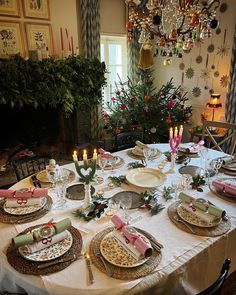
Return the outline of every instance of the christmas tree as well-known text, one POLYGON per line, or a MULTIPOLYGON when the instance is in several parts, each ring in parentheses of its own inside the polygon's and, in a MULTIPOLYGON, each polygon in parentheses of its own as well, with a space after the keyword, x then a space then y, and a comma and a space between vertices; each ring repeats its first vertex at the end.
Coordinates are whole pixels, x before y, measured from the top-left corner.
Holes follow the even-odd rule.
POLYGON ((134 85, 130 79, 126 82, 119 81, 116 86, 116 90, 115 95, 108 104, 108 112, 103 113, 104 121, 104 125, 108 132, 113 132, 117 134, 121 132, 129 131, 137 129, 145 132, 145 142, 150 143, 167 141, 170 127, 187 123, 192 114, 192 106, 186 106, 186 102, 188 101, 187 94, 182 92, 180 86, 175 87, 172 79, 164 85, 157 91, 153 86, 151 75, 148 71, 144 71, 141 75, 141 79, 138 84, 134 85))

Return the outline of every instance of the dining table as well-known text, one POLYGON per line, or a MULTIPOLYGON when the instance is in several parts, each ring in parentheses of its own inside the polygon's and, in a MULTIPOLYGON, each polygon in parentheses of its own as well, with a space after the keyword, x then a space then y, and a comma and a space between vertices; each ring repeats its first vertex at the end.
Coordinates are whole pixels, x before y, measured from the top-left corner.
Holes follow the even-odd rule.
MULTIPOLYGON (((33 295, 71 295, 104 294, 108 295, 135 294, 162 294, 166 295, 197 294, 215 281, 219 275, 223 262, 228 257, 231 261, 230 273, 236 269, 236 200, 222 198, 210 190, 208 184, 202 186, 203 192, 198 191, 190 186, 185 188, 184 192, 195 198, 204 198, 216 206, 226 211, 227 218, 230 223, 229 229, 221 235, 211 236, 194 234, 187 230, 183 230, 172 221, 168 214, 168 208, 176 201, 174 193, 172 199, 165 199, 162 194, 164 189, 171 186, 177 178, 184 177, 178 171, 184 164, 175 164, 174 173, 168 173, 169 161, 162 170, 164 177, 164 183, 156 188, 159 203, 165 208, 153 216, 148 208, 136 208, 127 210, 132 225, 150 234, 162 245, 160 262, 150 273, 133 279, 127 278, 118 279, 109 276, 92 263, 91 268, 94 279, 92 284, 88 283, 88 275, 86 262, 84 258, 76 260, 67 267, 60 271, 44 275, 35 275, 19 273, 8 261, 6 253, 12 238, 30 226, 45 223, 52 219, 56 222, 65 218, 70 218, 73 227, 77 228, 81 234, 83 242, 82 251, 87 252, 92 239, 100 232, 113 226, 110 216, 104 214, 99 218, 95 218, 87 222, 73 213, 83 204, 83 200, 78 200, 66 198, 63 207, 59 208, 54 207, 60 197, 53 189, 49 189, 49 194, 53 201, 52 209, 45 215, 36 220, 29 220, 25 223, 14 224, 0 223, 1 240, 0 245, 0 291, 6 291, 14 293, 27 293, 33 295)), ((139 161, 132 157, 129 148, 112 154, 122 159, 121 165, 112 169, 97 169, 96 174, 104 179, 103 183, 92 183, 96 193, 102 191, 104 199, 108 199, 120 192, 126 191, 143 192, 145 188, 129 183, 123 183, 119 186, 111 186, 109 177, 125 175, 130 171, 129 163, 139 161)), ((152 144, 148 146, 161 151, 158 156, 145 162, 147 167, 158 170, 165 157, 164 153, 170 150, 169 144, 152 144)), ((17 190, 34 186, 30 176, 13 185, 10 189, 17 190)), ((62 167, 75 173, 75 178, 68 186, 80 183, 72 158, 70 163, 62 167)), ((209 149, 205 158, 209 160, 225 156, 224 153, 209 149)), ((201 167, 204 163, 200 157, 193 157, 188 165, 201 167)), ((217 174, 214 178, 220 177, 217 174)))

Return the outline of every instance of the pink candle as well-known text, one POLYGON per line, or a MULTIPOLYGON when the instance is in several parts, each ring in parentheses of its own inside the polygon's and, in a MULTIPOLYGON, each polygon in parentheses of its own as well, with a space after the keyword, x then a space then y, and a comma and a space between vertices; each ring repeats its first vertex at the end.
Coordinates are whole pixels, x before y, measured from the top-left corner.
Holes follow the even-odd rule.
POLYGON ((63 33, 62 28, 60 28, 60 32, 61 42, 61 50, 63 51, 64 50, 63 37, 63 33))

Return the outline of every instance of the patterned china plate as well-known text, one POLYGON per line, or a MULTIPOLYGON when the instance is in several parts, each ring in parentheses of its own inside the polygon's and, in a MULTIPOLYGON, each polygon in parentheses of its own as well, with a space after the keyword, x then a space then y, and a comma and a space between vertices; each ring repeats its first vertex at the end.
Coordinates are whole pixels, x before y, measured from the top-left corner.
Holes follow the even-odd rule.
POLYGON ((189 212, 184 208, 180 204, 177 208, 177 212, 180 218, 181 218, 188 223, 192 225, 198 226, 199 227, 203 227, 207 228, 217 226, 221 221, 221 219, 219 218, 216 219, 211 223, 210 224, 205 221, 201 219, 195 215, 189 212))
POLYGON ((159 186, 161 186, 164 182, 166 178, 165 174, 155 169, 149 168, 138 168, 130 170, 126 175, 126 178, 128 182, 139 187, 148 188, 153 188, 159 186))
POLYGON ((37 205, 21 207, 6 207, 4 203, 3 208, 3 210, 7 213, 13 215, 24 215, 33 213, 41 209, 46 205, 47 201, 47 197, 43 197, 41 198, 42 200, 41 205, 37 205))
POLYGON ((130 268, 139 266, 145 263, 149 258, 144 258, 137 261, 136 259, 123 248, 113 236, 112 232, 111 232, 104 236, 104 237, 101 242, 100 246, 100 250, 103 257, 110 263, 116 266, 118 266, 124 268, 130 268))
POLYGON ((68 231, 67 230, 68 235, 69 236, 65 239, 46 248, 33 253, 32 254, 28 253, 27 248, 24 246, 18 248, 20 255, 26 259, 31 261, 38 262, 43 262, 52 260, 57 258, 61 256, 67 252, 71 247, 73 242, 73 238, 70 232, 68 231))
MULTIPOLYGON (((46 171, 47 170, 43 170, 41 171, 36 174, 36 178, 41 182, 47 183, 51 183, 48 178, 46 171)), ((69 172, 69 178, 71 178, 74 174, 74 172, 68 169, 63 168, 61 169, 65 170, 69 172)))

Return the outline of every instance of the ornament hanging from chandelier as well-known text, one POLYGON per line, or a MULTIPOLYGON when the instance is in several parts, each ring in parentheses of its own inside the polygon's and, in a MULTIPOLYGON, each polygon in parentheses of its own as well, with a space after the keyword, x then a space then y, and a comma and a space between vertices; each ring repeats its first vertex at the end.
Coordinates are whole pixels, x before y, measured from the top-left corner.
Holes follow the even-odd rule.
POLYGON ((177 56, 181 58, 183 53, 189 53, 193 47, 195 42, 212 36, 212 29, 216 29, 220 23, 216 18, 216 11, 220 4, 220 0, 127 0, 125 1, 128 6, 128 18, 127 27, 128 41, 131 43, 136 29, 139 34, 139 43, 143 44, 148 40, 152 40, 156 50, 155 56, 159 55, 167 57, 177 56))

